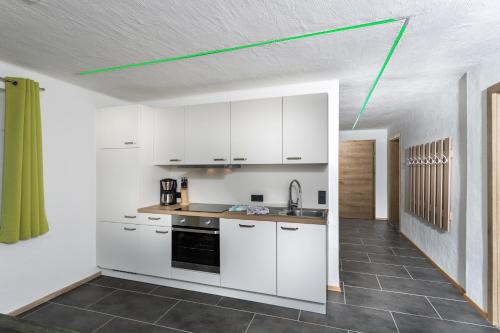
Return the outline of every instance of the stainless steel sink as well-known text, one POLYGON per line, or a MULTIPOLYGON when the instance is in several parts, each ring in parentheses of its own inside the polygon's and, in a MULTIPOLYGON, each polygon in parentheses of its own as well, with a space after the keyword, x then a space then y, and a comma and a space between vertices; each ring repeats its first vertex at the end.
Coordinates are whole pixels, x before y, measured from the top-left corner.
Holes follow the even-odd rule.
POLYGON ((311 218, 325 218, 326 212, 327 211, 319 210, 303 210, 302 213, 299 209, 291 211, 292 210, 282 210, 278 212, 278 215, 293 216, 311 218))

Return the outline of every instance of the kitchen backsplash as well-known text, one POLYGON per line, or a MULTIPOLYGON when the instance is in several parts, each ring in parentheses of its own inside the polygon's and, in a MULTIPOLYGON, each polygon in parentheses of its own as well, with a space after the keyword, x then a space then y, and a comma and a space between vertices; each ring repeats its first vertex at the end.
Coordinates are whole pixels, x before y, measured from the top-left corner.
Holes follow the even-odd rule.
POLYGON ((243 165, 239 169, 203 168, 196 168, 188 169, 171 166, 160 167, 164 178, 174 178, 180 182, 181 177, 188 177, 189 183, 189 198, 191 202, 216 203, 232 204, 236 203, 245 204, 250 203, 250 194, 264 194, 264 205, 282 206, 287 204, 288 198, 288 188, 291 180, 296 179, 302 184, 303 206, 313 208, 327 208, 327 205, 318 205, 318 190, 328 190, 328 178, 327 165, 321 165, 243 165))

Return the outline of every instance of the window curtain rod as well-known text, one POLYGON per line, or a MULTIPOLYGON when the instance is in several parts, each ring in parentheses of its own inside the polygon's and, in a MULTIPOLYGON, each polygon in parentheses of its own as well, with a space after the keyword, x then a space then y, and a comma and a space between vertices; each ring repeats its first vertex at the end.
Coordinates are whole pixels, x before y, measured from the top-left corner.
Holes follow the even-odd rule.
MULTIPOLYGON (((5 77, 0 77, 0 81, 7 82, 9 82, 13 84, 13 85, 17 85, 17 81, 14 81, 3 78, 5 77)), ((40 87, 39 90, 41 91, 45 91, 45 88, 40 87)), ((1 88, 0 88, 0 90, 6 90, 1 88)))

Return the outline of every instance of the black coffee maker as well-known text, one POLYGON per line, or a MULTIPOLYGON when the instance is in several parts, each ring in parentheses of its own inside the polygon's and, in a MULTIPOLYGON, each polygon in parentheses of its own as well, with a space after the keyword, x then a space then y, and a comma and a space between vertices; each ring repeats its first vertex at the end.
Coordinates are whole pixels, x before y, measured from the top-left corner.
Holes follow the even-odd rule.
POLYGON ((177 180, 168 178, 160 180, 160 204, 163 205, 173 205, 177 203, 177 198, 179 197, 179 193, 177 191, 177 180))

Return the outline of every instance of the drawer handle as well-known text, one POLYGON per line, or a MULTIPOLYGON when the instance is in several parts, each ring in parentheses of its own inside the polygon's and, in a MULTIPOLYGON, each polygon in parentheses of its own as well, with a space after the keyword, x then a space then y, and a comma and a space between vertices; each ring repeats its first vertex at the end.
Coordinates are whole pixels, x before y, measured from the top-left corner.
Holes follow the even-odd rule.
POLYGON ((255 226, 256 225, 251 225, 239 224, 240 227, 245 228, 254 228, 255 226))
POLYGON ((159 217, 148 217, 149 220, 156 221, 162 219, 159 217))
POLYGON ((130 145, 134 144, 134 141, 127 141, 123 143, 126 145, 130 145))
POLYGON ((135 228, 130 228, 124 227, 124 230, 127 231, 134 231, 137 229, 135 228))
POLYGON ((155 232, 159 234, 167 234, 168 232, 169 231, 164 231, 156 230, 155 232))
POLYGON ((130 219, 134 219, 137 217, 134 215, 125 215, 124 218, 130 219))
POLYGON ((299 157, 295 156, 297 157, 287 157, 287 160, 301 160, 302 158, 303 157, 299 157))
POLYGON ((244 158, 240 157, 241 158, 233 158, 234 161, 245 161, 248 159, 244 158))
POLYGON ((168 160, 171 162, 180 162, 183 160, 175 158, 173 159, 168 160))
POLYGON ((293 228, 294 227, 285 227, 281 226, 282 231, 283 230, 290 231, 296 231, 300 228, 297 227, 293 228))
POLYGON ((224 161, 227 159, 223 158, 215 158, 212 160, 217 161, 224 161))

